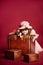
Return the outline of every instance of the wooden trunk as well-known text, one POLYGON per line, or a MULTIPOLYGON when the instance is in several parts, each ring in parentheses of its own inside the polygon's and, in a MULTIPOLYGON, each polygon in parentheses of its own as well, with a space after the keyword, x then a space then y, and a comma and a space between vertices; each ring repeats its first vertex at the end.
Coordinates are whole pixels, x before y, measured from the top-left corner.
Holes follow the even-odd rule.
POLYGON ((20 58, 22 54, 22 51, 20 50, 14 49, 16 50, 11 49, 13 50, 9 50, 5 51, 5 58, 14 60, 20 58))
POLYGON ((25 54, 24 57, 24 61, 27 62, 34 62, 38 61, 39 57, 39 55, 37 54, 25 54))
POLYGON ((9 51, 11 49, 21 49, 22 50, 22 54, 34 53, 35 51, 35 45, 31 40, 31 38, 29 41, 29 36, 28 35, 23 37, 23 39, 20 39, 22 38, 15 36, 17 35, 12 34, 14 35, 9 35, 8 38, 8 47, 9 51), (30 40, 31 48, 32 49, 29 48, 30 46, 29 47, 29 42, 30 40))

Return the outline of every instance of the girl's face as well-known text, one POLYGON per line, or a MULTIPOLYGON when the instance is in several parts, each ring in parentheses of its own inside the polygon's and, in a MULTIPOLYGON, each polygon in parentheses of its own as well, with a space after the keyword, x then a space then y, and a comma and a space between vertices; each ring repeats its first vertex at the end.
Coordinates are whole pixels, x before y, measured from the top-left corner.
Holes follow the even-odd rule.
POLYGON ((21 32, 25 35, 28 34, 28 30, 24 30, 21 32))

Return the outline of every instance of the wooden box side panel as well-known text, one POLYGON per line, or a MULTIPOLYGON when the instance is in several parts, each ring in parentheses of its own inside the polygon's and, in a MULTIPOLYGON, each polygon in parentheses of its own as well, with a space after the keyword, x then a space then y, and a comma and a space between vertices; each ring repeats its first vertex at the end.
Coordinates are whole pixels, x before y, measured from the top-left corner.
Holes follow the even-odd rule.
MULTIPOLYGON (((9 40, 8 45, 8 49, 21 49, 23 54, 29 53, 30 48, 29 50, 29 44, 28 40, 22 40, 19 38, 15 40, 13 39, 14 40, 9 40)), ((35 49, 35 45, 31 42, 31 53, 34 53, 35 49)))

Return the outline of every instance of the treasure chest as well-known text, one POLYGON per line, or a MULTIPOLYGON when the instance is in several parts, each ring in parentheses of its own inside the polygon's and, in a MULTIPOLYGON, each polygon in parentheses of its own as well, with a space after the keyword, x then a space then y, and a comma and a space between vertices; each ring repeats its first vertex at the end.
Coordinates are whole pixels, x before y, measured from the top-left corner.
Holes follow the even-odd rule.
POLYGON ((6 44, 8 44, 8 48, 9 50, 12 49, 21 49, 22 50, 22 54, 34 53, 35 51, 35 45, 31 40, 30 36, 28 35, 22 37, 24 38, 21 38, 18 36, 14 34, 10 35, 8 35, 8 40, 7 38, 8 43, 6 44))
POLYGON ((5 57, 6 59, 10 59, 14 60, 20 58, 22 55, 22 51, 17 49, 12 49, 10 50, 6 50, 5 53, 5 57))

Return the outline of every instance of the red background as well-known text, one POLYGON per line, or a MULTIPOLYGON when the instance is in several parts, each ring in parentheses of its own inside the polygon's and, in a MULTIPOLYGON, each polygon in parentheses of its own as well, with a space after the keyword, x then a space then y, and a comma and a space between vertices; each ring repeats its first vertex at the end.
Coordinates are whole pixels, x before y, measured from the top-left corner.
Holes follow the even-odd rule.
MULTIPOLYGON (((37 33, 39 33, 39 38, 38 38, 38 41, 40 45, 43 47, 43 1, 41 0, 38 1, 38 0, 36 0, 34 1, 34 0, 14 0, 14 1, 5 1, 5 0, 3 1, 4 0, 0 1, 0 52, 4 52, 7 49, 7 36, 9 32, 13 31, 14 30, 18 28, 21 21, 26 20, 29 21, 30 23, 36 31, 37 33)), ((0 59, 1 60, 1 63, 3 62, 4 63, 8 65, 7 62, 4 60, 3 59, 0 59), (5 62, 4 61, 5 61, 5 62), (6 62, 6 63, 5 62, 6 62)), ((8 62, 11 62, 11 64, 13 63, 14 64, 14 61, 8 61, 8 62)), ((39 65, 43 64, 43 62, 39 63, 39 65)), ((42 57, 42 54, 41 54, 41 57, 42 57)), ((16 62, 15 62, 15 65, 16 65, 16 62)), ((42 61, 42 59, 40 61, 42 61)), ((36 63, 38 65, 38 63, 36 63)), ((32 65, 31 63, 30 65, 32 65)), ((24 63, 23 64, 24 65, 24 63)), ((10 63, 9 63, 10 64, 10 63)), ((18 63, 17 64, 18 64, 18 63)), ((21 63, 20 63, 21 64, 21 63)), ((2 65, 2 64, 1 64, 2 65)))

